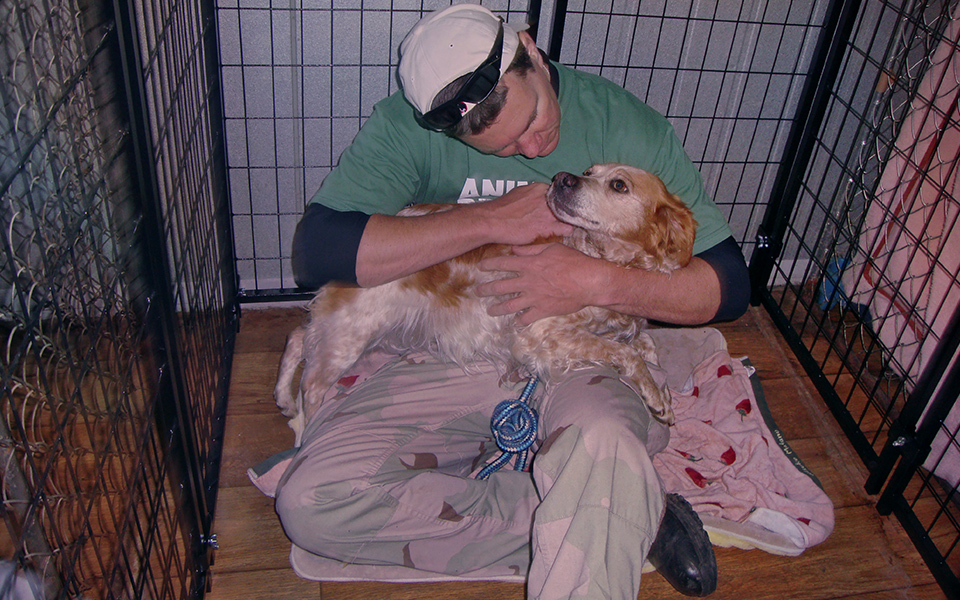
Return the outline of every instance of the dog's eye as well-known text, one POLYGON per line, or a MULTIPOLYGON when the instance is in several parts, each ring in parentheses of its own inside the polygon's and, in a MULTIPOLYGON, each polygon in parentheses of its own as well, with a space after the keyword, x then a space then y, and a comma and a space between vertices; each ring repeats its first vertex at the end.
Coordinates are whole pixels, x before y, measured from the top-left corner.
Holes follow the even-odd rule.
POLYGON ((626 183, 621 179, 615 179, 611 181, 610 186, 615 192, 622 193, 628 193, 628 187, 626 183))
POLYGON ((583 176, 590 176, 592 173, 592 168, 588 168, 583 172, 583 176))

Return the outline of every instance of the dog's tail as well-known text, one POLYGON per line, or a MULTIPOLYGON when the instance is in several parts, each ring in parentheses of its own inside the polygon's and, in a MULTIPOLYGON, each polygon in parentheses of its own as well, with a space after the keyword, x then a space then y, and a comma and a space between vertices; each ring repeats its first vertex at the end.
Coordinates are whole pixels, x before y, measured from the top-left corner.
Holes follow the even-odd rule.
POLYGON ((280 361, 278 376, 274 391, 275 400, 283 415, 289 417, 294 417, 300 409, 297 400, 299 393, 294 391, 293 387, 298 368, 303 360, 303 339, 306 331, 305 327, 299 326, 288 335, 285 348, 280 361))

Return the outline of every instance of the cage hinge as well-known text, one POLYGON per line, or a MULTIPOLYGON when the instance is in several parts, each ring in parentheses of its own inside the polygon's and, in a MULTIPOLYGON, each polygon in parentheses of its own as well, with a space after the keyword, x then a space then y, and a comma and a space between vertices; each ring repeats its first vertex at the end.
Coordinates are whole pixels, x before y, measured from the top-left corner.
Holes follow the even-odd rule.
POLYGON ((756 237, 756 243, 758 248, 765 249, 769 249, 771 245, 770 240, 770 236, 765 234, 758 234, 756 237))

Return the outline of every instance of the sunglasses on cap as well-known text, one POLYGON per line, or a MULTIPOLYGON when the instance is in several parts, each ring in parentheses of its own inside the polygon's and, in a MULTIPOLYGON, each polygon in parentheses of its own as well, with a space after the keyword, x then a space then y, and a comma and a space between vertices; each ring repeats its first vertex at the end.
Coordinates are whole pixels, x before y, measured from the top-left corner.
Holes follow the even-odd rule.
POLYGON ((471 108, 486 99, 495 88, 500 78, 500 68, 503 46, 504 25, 501 17, 498 33, 490 53, 487 57, 460 88, 454 97, 433 109, 422 115, 417 112, 417 118, 421 125, 435 131, 443 131, 457 124, 471 108))

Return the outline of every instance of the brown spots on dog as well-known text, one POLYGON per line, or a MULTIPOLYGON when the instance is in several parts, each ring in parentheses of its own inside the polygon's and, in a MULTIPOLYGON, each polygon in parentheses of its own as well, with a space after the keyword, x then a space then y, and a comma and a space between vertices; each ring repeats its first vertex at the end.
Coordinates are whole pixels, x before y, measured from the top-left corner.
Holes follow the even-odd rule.
POLYGON ((347 305, 351 304, 360 292, 359 288, 350 286, 335 284, 328 284, 324 289, 321 301, 325 309, 325 312, 334 312, 347 305))
POLYGON ((449 262, 443 262, 420 271, 410 276, 401 283, 401 287, 405 289, 411 289, 422 292, 437 301, 441 306, 457 308, 466 295, 466 289, 470 286, 470 281, 462 275, 454 275, 449 262))
POLYGON ((503 245, 488 244, 459 256, 449 261, 437 264, 422 270, 406 278, 401 284, 402 289, 418 291, 428 296, 442 307, 457 308, 467 296, 472 286, 476 284, 476 272, 475 265, 487 257, 506 253, 509 249, 503 245))
POLYGON ((468 289, 473 285, 474 280, 465 274, 461 273, 450 278, 445 289, 443 294, 439 297, 441 301, 448 305, 455 306, 459 305, 461 300, 466 297, 468 289))
POLYGON ((424 269, 412 275, 401 283, 404 289, 415 289, 430 293, 436 293, 450 277, 451 269, 449 263, 443 262, 424 269))
POLYGON ((400 459, 400 461, 408 470, 435 469, 438 467, 438 460, 436 455, 432 453, 415 453, 413 464, 410 464, 400 459))
POLYGON ((560 243, 564 240, 561 236, 557 235, 551 235, 547 236, 538 236, 532 243, 532 245, 546 244, 553 243, 560 243))
POLYGON ((454 259, 454 262, 465 265, 473 266, 486 258, 493 256, 497 256, 505 254, 509 251, 507 246, 496 244, 487 244, 470 251, 454 259))
POLYGON ((696 227, 696 222, 689 208, 685 205, 675 196, 671 196, 670 201, 662 203, 657 206, 652 219, 652 225, 654 230, 652 244, 657 249, 652 252, 657 256, 670 259, 680 266, 685 266, 691 259, 696 227))
POLYGON ((692 213, 678 197, 671 195, 657 201, 635 227, 621 232, 616 236, 621 240, 635 245, 638 250, 631 258, 624 252, 622 260, 614 260, 629 267, 668 272, 687 265, 691 259, 696 227, 692 213))
POLYGON ((444 501, 440 514, 438 516, 440 519, 453 522, 459 522, 465 518, 457 512, 451 505, 444 501))

